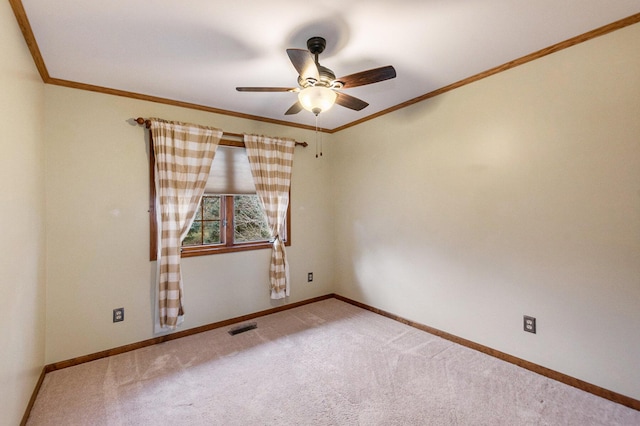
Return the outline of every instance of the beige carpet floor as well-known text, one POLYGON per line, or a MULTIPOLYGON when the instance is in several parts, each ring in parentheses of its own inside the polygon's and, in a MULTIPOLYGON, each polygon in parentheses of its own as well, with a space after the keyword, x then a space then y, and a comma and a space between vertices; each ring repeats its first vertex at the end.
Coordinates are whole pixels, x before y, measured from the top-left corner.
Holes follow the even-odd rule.
POLYGON ((584 392, 381 316, 334 299, 330 299, 257 319, 257 329, 233 336, 228 333, 229 328, 215 330, 53 372, 47 375, 30 416, 29 425, 443 425, 640 425, 640 412, 584 392))

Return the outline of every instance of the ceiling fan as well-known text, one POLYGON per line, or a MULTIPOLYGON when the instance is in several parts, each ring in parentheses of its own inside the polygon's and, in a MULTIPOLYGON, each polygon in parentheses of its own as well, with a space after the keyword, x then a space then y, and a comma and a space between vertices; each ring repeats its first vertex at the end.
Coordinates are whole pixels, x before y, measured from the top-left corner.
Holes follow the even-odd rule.
POLYGON ((313 112, 316 116, 320 113, 330 108, 334 103, 353 110, 359 111, 368 106, 367 102, 344 93, 340 90, 376 83, 396 77, 396 72, 393 66, 386 66, 360 72, 337 78, 333 71, 319 64, 318 57, 324 50, 326 46, 326 40, 321 37, 312 37, 307 42, 308 50, 300 49, 287 49, 287 53, 294 67, 299 74, 298 81, 298 87, 289 88, 283 87, 235 87, 238 92, 287 92, 298 93, 298 101, 291 106, 284 115, 296 114, 303 109, 313 112))

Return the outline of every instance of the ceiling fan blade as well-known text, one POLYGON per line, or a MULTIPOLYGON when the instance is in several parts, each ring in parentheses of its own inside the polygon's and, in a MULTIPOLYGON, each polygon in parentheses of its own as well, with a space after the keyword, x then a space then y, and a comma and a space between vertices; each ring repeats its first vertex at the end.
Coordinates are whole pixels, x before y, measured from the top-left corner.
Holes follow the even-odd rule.
POLYGON ((369 105, 368 103, 360 99, 346 94, 341 92, 337 92, 337 97, 335 103, 344 107, 354 110, 359 111, 363 109, 369 105))
POLYGON ((302 79, 312 78, 316 80, 320 79, 319 71, 312 54, 308 50, 298 49, 287 49, 287 53, 293 65, 302 79))
POLYGON ((386 66, 377 68, 364 71, 338 78, 335 80, 342 82, 344 88, 350 88, 375 83, 386 80, 391 79, 396 77, 396 72, 393 66, 386 66))
POLYGON ((285 115, 291 115, 299 113, 303 108, 302 104, 299 101, 295 103, 285 112, 285 115))
POLYGON ((273 87, 236 87, 236 90, 242 92, 294 92, 298 90, 298 88, 273 87))

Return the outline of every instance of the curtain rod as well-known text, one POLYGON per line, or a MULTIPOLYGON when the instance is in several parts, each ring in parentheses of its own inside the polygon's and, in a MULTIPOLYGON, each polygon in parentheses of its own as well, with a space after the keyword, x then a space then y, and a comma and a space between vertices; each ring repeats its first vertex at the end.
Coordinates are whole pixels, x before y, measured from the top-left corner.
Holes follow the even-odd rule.
MULTIPOLYGON (((220 145, 229 146, 241 147, 245 147, 244 140, 244 134, 224 132, 220 141, 220 145)), ((145 119, 139 116, 135 121, 138 125, 144 125, 148 130, 151 126, 151 122, 149 119, 145 119)), ((300 142, 296 141, 295 144, 300 146, 307 147, 309 143, 305 142, 300 142)))

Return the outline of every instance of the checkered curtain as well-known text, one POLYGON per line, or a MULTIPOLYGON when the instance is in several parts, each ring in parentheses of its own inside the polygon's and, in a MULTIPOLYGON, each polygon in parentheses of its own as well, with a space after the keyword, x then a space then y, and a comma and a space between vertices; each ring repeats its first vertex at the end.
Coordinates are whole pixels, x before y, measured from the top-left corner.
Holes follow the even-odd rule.
POLYGON ((182 321, 184 313, 183 304, 183 286, 180 269, 181 245, 195 217, 198 206, 201 200, 217 146, 223 132, 219 129, 163 120, 155 118, 151 120, 151 133, 155 158, 157 228, 158 234, 158 248, 157 259, 159 270, 157 275, 158 285, 159 320, 161 328, 175 329, 182 321))
POLYGON ((266 215, 271 234, 273 245, 270 274, 271 299, 278 299, 289 296, 289 270, 286 255, 284 242, 282 238, 285 228, 286 214, 289 203, 289 197, 295 139, 272 138, 254 135, 245 135, 244 140, 248 157, 258 196, 266 215))

